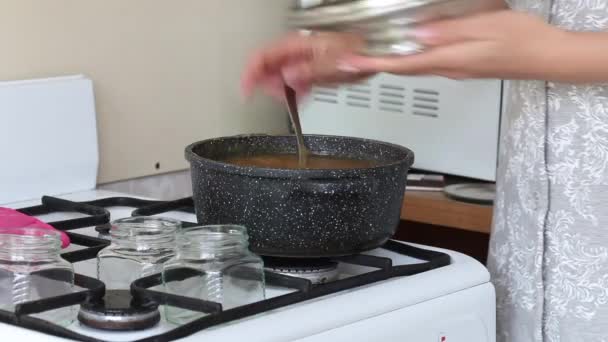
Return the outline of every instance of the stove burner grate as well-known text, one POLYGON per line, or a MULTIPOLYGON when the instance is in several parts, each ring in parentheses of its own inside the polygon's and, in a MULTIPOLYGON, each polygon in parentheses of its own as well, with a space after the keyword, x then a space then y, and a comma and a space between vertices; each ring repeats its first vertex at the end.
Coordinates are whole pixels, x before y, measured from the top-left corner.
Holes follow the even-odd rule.
MULTIPOLYGON (((290 293, 251 304, 225 310, 217 303, 150 290, 163 282, 159 274, 137 280, 131 286, 130 294, 133 298, 133 303, 147 303, 132 311, 131 305, 127 310, 139 319, 140 324, 150 324, 157 319, 158 305, 170 305, 184 309, 202 312, 208 314, 188 324, 179 326, 168 332, 140 340, 138 342, 171 341, 187 337, 209 328, 309 300, 375 283, 392 278, 412 275, 449 265, 451 261, 448 254, 414 247, 390 240, 382 249, 424 261, 416 264, 394 266, 390 258, 379 257, 362 254, 333 259, 301 260, 295 263, 291 260, 267 258, 266 280, 268 285, 293 289, 290 293), (314 285, 310 279, 293 275, 294 270, 304 274, 311 273, 329 272, 338 263, 358 265, 370 268, 369 272, 314 285), (293 273, 289 275, 281 274, 281 270, 293 273), (271 270, 274 266, 279 272, 271 270)), ((107 199, 82 203, 67 201, 44 196, 43 205, 20 210, 26 214, 40 215, 52 212, 76 211, 91 216, 83 218, 52 223, 55 228, 67 231, 73 243, 87 247, 87 249, 63 254, 64 258, 72 263, 95 258, 97 252, 109 243, 105 240, 73 233, 73 229, 106 225, 109 221, 109 213, 104 207, 131 206, 140 208, 132 212, 133 216, 162 214, 174 210, 193 212, 192 198, 169 202, 145 201, 126 198, 107 199)), ((100 303, 104 293, 104 285, 100 281, 75 274, 76 285, 88 290, 57 297, 47 298, 18 305, 15 312, 0 310, 0 322, 68 339, 89 342, 100 342, 96 338, 80 334, 69 329, 29 316, 67 306, 80 304, 83 309, 80 313, 85 321, 100 313, 116 313, 127 306, 124 302, 105 304, 98 307, 91 303, 100 303)), ((185 279, 191 276, 188 272, 176 270, 175 279, 185 279)), ((184 221, 185 226, 196 225, 184 221)))

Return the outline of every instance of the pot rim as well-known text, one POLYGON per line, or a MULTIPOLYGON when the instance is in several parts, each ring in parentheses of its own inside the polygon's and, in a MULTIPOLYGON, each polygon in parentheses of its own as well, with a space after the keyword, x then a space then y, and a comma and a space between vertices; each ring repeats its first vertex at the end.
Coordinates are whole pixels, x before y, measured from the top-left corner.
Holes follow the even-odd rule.
POLYGON ((360 178, 364 175, 377 172, 379 170, 385 170, 400 166, 404 166, 409 170, 413 164, 415 159, 415 155, 413 151, 406 147, 400 145, 372 139, 332 135, 304 134, 306 138, 315 138, 346 139, 357 142, 377 144, 402 151, 406 156, 402 160, 367 168, 331 169, 289 169, 269 168, 242 166, 237 165, 202 157, 193 151, 195 147, 204 144, 219 140, 238 139, 245 139, 253 137, 295 138, 295 135, 283 134, 279 135, 263 134, 243 134, 239 135, 227 136, 205 139, 188 145, 185 150, 185 155, 186 159, 191 165, 197 163, 210 169, 219 170, 226 173, 236 174, 261 178, 289 178, 312 179, 360 178))

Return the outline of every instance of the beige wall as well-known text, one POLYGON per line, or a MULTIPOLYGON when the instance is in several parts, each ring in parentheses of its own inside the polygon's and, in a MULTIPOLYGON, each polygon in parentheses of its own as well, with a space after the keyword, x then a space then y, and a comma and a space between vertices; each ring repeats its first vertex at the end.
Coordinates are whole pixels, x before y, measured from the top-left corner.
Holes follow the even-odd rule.
POLYGON ((252 47, 282 32, 282 16, 287 0, 0 0, 0 38, 2 52, 0 56, 0 80, 6 80, 82 73, 93 79, 96 91, 101 159, 99 182, 101 183, 174 171, 187 168, 182 151, 187 144, 207 137, 254 132, 284 132, 287 123, 281 108, 260 97, 251 103, 243 103, 239 97, 238 81, 244 57, 252 47))

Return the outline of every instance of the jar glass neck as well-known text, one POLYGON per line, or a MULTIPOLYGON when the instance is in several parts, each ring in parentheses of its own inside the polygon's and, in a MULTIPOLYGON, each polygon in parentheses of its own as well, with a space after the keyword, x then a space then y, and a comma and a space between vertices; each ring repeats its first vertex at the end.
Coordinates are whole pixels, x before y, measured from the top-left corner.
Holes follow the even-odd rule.
POLYGON ((110 234, 113 242, 120 247, 141 250, 152 249, 171 248, 175 248, 175 236, 177 231, 181 226, 181 222, 175 220, 163 218, 143 217, 129 218, 123 219, 113 222, 110 234))
POLYGON ((249 243, 248 242, 248 235, 245 228, 241 226, 231 225, 219 225, 215 226, 204 226, 185 229, 178 235, 178 257, 182 258, 199 259, 204 259, 218 257, 224 255, 238 254, 248 252, 249 243))
POLYGON ((0 230, 0 259, 4 260, 21 261, 36 262, 48 260, 52 260, 59 258, 61 250, 61 238, 58 232, 46 229, 34 228, 4 228, 0 230))

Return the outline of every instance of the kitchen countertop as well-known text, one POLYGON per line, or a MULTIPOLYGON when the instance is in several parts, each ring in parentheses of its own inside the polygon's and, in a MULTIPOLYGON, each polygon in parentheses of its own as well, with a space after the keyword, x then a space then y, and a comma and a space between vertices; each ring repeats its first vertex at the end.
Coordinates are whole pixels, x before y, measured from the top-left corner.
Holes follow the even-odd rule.
POLYGON ((402 220, 434 225, 463 230, 490 234, 491 229, 493 206, 472 204, 453 200, 449 198, 442 192, 408 191, 406 193, 401 216, 402 220))

